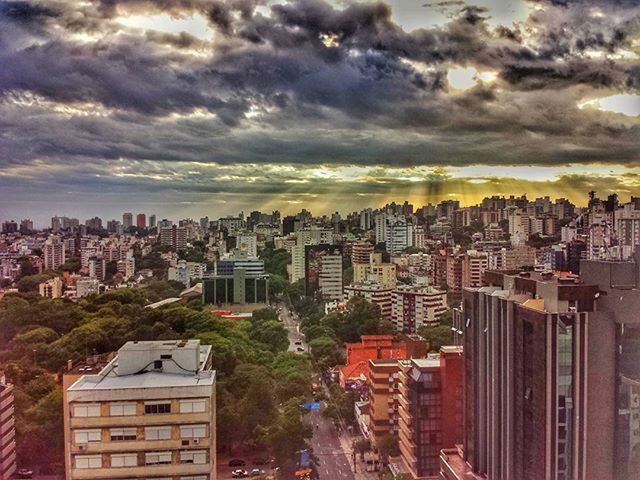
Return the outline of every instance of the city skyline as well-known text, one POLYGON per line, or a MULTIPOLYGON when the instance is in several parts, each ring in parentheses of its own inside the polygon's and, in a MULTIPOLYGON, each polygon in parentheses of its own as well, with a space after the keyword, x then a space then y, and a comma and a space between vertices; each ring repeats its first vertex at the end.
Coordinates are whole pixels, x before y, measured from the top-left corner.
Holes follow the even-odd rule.
POLYGON ((71 2, 35 0, 24 2, 3 2, 0 8, 0 60, 9 67, 0 74, 0 191, 0 217, 28 216, 40 223, 56 213, 89 218, 95 211, 111 217, 133 205, 166 217, 216 215, 240 211, 281 209, 285 214, 303 208, 328 213, 334 204, 345 211, 406 199, 417 205, 454 197, 466 205, 493 194, 565 197, 577 204, 593 189, 602 194, 640 195, 639 8, 634 1, 468 1, 428 2, 411 0, 357 3, 316 1, 220 1, 188 0, 176 4, 151 0, 71 2))

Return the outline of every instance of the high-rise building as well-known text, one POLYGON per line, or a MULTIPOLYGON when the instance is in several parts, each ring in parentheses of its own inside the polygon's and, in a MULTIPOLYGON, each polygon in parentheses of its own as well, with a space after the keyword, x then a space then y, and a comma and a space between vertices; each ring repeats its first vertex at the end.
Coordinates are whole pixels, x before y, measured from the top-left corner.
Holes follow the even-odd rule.
POLYGON ((97 279, 101 281, 105 279, 106 273, 106 262, 103 256, 93 256, 88 259, 89 277, 97 279))
POLYGON ((372 282, 367 282, 365 283, 356 284, 354 283, 344 287, 344 298, 347 303, 352 298, 356 296, 361 296, 371 303, 378 305, 380 308, 382 317, 390 321, 392 317, 392 307, 393 287, 384 286, 380 284, 372 282))
POLYGON ((177 250, 184 250, 187 245, 187 234, 186 227, 182 227, 174 225, 166 227, 162 227, 160 230, 160 240, 162 245, 169 246, 177 250))
POLYGON ((245 251, 249 257, 258 257, 257 240, 257 235, 254 233, 239 233, 236 237, 236 248, 245 251))
POLYGON ((383 263, 382 253, 371 253, 370 260, 366 263, 353 263, 353 273, 354 271, 353 282, 359 284, 369 282, 373 282, 378 283, 386 287, 395 288, 397 282, 396 273, 396 265, 392 263, 383 263))
POLYGON ((440 450, 452 448, 462 441, 463 431, 463 404, 464 366, 461 347, 443 346, 438 354, 432 354, 425 358, 401 362, 398 377, 399 389, 399 444, 402 462, 400 465, 390 465, 391 471, 407 472, 414 478, 438 478, 440 450))
POLYGON ((351 258, 352 264, 369 264, 371 255, 374 253, 374 246, 369 242, 357 242, 352 245, 351 258))
POLYGON ((136 217, 136 224, 137 228, 142 229, 146 228, 146 215, 143 213, 138 213, 136 217))
POLYGON ((17 233, 18 231, 18 225, 15 221, 11 220, 12 221, 7 221, 3 222, 2 227, 2 233, 4 234, 8 234, 17 233))
MULTIPOLYGON (((198 272, 191 270, 193 276, 200 274, 203 279, 203 304, 233 304, 268 303, 269 299, 268 283, 269 277, 264 271, 264 261, 256 257, 249 257, 243 250, 235 250, 233 254, 227 255, 215 263, 214 270, 211 274, 206 274, 202 271, 198 272)), ((189 265, 193 262, 188 262, 186 266, 189 273, 189 265)))
POLYGON ((462 287, 478 287, 482 286, 482 283, 484 271, 488 269, 489 255, 485 252, 481 252, 473 250, 469 250, 464 255, 462 262, 462 287))
POLYGON ((123 214, 122 221, 122 225, 124 230, 127 231, 129 228, 133 226, 133 214, 129 212, 127 212, 123 214))
POLYGON ((65 479, 110 480, 122 478, 170 478, 216 480, 216 458, 215 373, 212 369, 211 347, 201 345, 199 340, 179 340, 175 341, 139 341, 127 342, 110 362, 100 369, 93 365, 72 367, 64 376, 65 479))
POLYGON ((28 234, 34 231, 34 227, 33 223, 34 222, 29 219, 22 219, 20 223, 20 227, 19 230, 21 234, 28 234))
POLYGON ((465 429, 463 448, 443 452, 441 470, 443 479, 484 478, 488 480, 517 479, 527 480, 542 479, 586 480, 599 479, 630 480, 636 478, 640 463, 637 453, 640 442, 640 323, 637 314, 640 305, 640 255, 636 262, 585 261, 581 266, 581 276, 525 272, 515 275, 489 271, 485 273, 485 287, 464 289, 461 320, 456 327, 462 332, 465 355, 465 429))
POLYGON ((43 245, 44 263, 44 270, 56 270, 66 261, 65 254, 65 248, 64 244, 58 236, 51 235, 43 245))
POLYGON ((13 385, 7 382, 3 372, 0 371, 0 480, 9 480, 13 478, 16 470, 16 453, 15 430, 14 389, 13 385))
POLYGON ((309 245, 305 246, 305 292, 307 296, 312 296, 318 293, 326 300, 343 300, 342 254, 340 248, 326 244, 320 244, 318 245, 309 245))
POLYGON ((447 309, 447 305, 446 292, 438 290, 431 286, 411 285, 398 285, 393 293, 393 307, 392 320, 398 332, 409 333, 416 333, 419 328, 423 326, 438 326, 441 317, 447 309))
POLYGON ((149 228, 155 228, 156 226, 156 215, 154 214, 150 214, 149 217, 149 228))
POLYGON ((102 230, 103 228, 102 218, 96 216, 92 218, 85 221, 85 225, 88 230, 97 231, 102 230))

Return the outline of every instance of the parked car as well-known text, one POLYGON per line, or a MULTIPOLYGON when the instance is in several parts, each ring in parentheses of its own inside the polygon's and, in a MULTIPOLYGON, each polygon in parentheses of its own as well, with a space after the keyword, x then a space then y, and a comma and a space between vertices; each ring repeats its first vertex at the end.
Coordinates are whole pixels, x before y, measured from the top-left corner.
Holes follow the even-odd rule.
POLYGON ((235 478, 243 478, 248 476, 248 472, 245 470, 241 469, 237 469, 237 470, 232 471, 232 477, 235 478))
POLYGON ((302 342, 301 341, 297 341, 296 340, 295 345, 302 345, 302 342))
POLYGON ((256 476, 263 475, 266 473, 265 470, 258 468, 253 468, 250 473, 251 476, 256 476))
POLYGON ((235 458, 237 459, 233 459, 229 460, 228 465, 230 467, 236 467, 245 466, 246 464, 246 462, 244 460, 235 458))
POLYGON ((33 476, 33 471, 26 469, 19 469, 17 472, 18 477, 22 479, 31 479, 33 476))
POLYGON ((306 350, 302 347, 297 347, 297 349, 295 349, 299 352, 303 352, 306 350))

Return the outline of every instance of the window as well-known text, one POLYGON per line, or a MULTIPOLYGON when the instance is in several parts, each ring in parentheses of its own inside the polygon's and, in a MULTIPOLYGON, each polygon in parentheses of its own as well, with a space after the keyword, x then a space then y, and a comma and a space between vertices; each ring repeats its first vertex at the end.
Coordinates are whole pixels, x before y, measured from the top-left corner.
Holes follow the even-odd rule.
POLYGON ((145 427, 145 440, 166 440, 171 439, 171 426, 155 426, 151 427, 145 427))
POLYGON ((110 430, 110 441, 129 441, 136 440, 136 428, 115 428, 110 430))
POLYGON ((100 404, 79 404, 74 406, 73 413, 73 417, 100 417, 100 404))
POLYGON ((167 401, 163 402, 145 402, 145 414, 154 414, 171 413, 171 403, 167 401))
POLYGON ((180 413, 200 413, 205 412, 205 399, 195 399, 193 400, 180 400, 180 413))
POLYGON ((137 453, 127 453, 123 454, 111 454, 111 467, 128 467, 137 466, 137 453))
POLYGON ((184 439, 187 438, 206 438, 206 425, 184 425, 180 427, 180 438, 184 439))
POLYGON ((171 452, 153 452, 145 454, 145 461, 146 465, 151 465, 172 464, 172 457, 171 452))
POLYGON ((207 464, 206 455, 206 451, 180 451, 180 463, 199 464, 207 464))
POLYGON ((75 457, 75 464, 76 468, 80 469, 101 468, 102 466, 102 459, 100 455, 80 455, 75 457))
POLYGON ((92 442, 97 442, 101 441, 101 432, 98 428, 98 430, 75 430, 75 444, 82 444, 92 442))
POLYGON ((110 404, 110 416, 131 416, 136 415, 136 403, 121 403, 119 404, 110 404))

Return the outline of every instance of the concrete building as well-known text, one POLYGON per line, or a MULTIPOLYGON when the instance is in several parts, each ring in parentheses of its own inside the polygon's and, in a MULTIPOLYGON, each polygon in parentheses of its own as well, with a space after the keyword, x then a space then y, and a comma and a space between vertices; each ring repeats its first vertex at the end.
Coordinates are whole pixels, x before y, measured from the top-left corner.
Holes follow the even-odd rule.
POLYGON ((372 282, 365 282, 367 283, 355 284, 355 283, 344 287, 344 299, 346 303, 352 298, 356 296, 361 296, 371 303, 373 303, 379 306, 383 317, 388 320, 391 320, 392 316, 392 309, 393 287, 386 287, 380 284, 372 282))
POLYGON ((15 430, 14 391, 13 385, 7 382, 4 374, 0 371, 0 480, 9 480, 13 478, 16 470, 16 453, 15 430))
POLYGON ((464 255, 462 262, 462 287, 478 287, 482 286, 483 275, 485 270, 487 270, 489 261, 489 253, 472 250, 468 250, 464 255))
POLYGON ((257 234, 253 233, 242 233, 236 235, 236 248, 245 251, 249 257, 258 257, 257 238, 257 234))
POLYGON ((39 292, 40 296, 45 297, 51 299, 62 298, 63 284, 61 277, 55 277, 47 281, 39 284, 39 292))
POLYGON ((393 293, 393 305, 392 320, 398 332, 409 333, 416 333, 419 328, 423 326, 438 326, 441 317, 447 309, 446 293, 431 286, 405 285, 398 285, 393 293))
POLYGON ((88 259, 89 278, 95 278, 102 281, 105 279, 106 273, 106 263, 105 259, 101 256, 93 256, 88 259))
POLYGON ((64 394, 65 476, 67 480, 80 479, 88 480, 144 478, 216 480, 216 466, 215 373, 211 368, 211 347, 200 345, 200 340, 127 342, 108 364, 99 370, 94 366, 85 366, 68 371, 63 380, 64 394))
POLYGON ((440 450, 452 448, 461 442, 463 434, 463 405, 464 365, 461 347, 443 346, 438 354, 432 354, 423 359, 413 359, 409 362, 402 362, 398 376, 399 384, 399 443, 402 461, 401 465, 390 465, 390 470, 409 473, 414 479, 438 478, 440 450))
POLYGON ((88 278, 78 278, 76 281, 76 297, 81 298, 93 293, 99 293, 100 286, 100 282, 96 279, 88 278))
POLYGON ((44 270, 57 270, 66 260, 64 244, 58 236, 52 235, 45 241, 43 246, 44 262, 44 270))
POLYGON ((133 226, 133 214, 129 212, 125 212, 127 213, 123 213, 122 222, 122 226, 124 230, 125 231, 126 231, 131 227, 133 226))
POLYGON ((232 304, 269 303, 268 282, 269 276, 264 273, 264 261, 255 257, 248 257, 243 250, 235 250, 232 255, 228 255, 215 263, 214 271, 210 274, 203 274, 203 304, 232 304))
POLYGON ((352 264, 369 264, 371 255, 374 253, 374 246, 369 242, 357 242, 352 245, 351 258, 352 264))
POLYGON ((187 243, 187 234, 186 227, 182 227, 174 225, 169 226, 160 228, 160 241, 162 245, 169 246, 177 250, 182 250, 186 249, 187 243))
POLYGON ((318 294, 325 300, 343 300, 342 254, 340 248, 329 244, 321 244, 317 245, 305 245, 305 295, 312 296, 318 294))
POLYGON ((452 293, 459 293, 462 291, 463 281, 463 267, 464 255, 453 253, 446 256, 446 285, 452 293))
POLYGON ((640 261, 632 262, 582 261, 581 277, 534 273, 485 272, 485 287, 464 290, 462 324, 465 359, 465 431, 463 448, 443 452, 441 463, 442 478, 456 480, 470 478, 540 480, 636 479, 640 463, 640 401, 640 320, 637 313, 640 308, 640 261))
POLYGON ((369 282, 375 282, 390 288, 395 288, 397 283, 396 272, 396 265, 392 263, 383 263, 382 258, 382 253, 371 253, 369 263, 353 263, 353 282, 359 284, 369 282))
POLYGON ((142 229, 146 228, 147 224, 146 219, 146 215, 143 213, 138 213, 136 217, 136 224, 137 228, 142 229))

